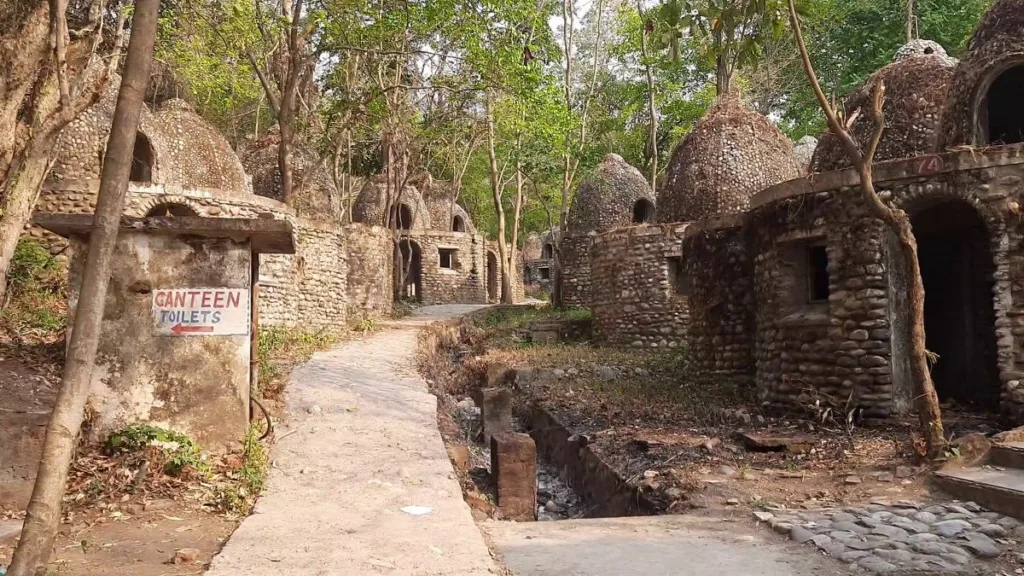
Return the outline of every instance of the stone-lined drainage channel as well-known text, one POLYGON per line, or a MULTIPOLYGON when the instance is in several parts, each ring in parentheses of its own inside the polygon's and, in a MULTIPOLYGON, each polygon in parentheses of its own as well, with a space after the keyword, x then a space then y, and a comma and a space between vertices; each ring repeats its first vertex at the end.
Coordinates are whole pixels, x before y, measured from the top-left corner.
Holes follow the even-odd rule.
MULTIPOLYGON (((537 446, 537 521, 548 521, 569 519, 647 515, 656 513, 656 508, 636 487, 632 487, 591 449, 579 435, 575 435, 546 410, 539 407, 528 407, 521 410, 513 420, 513 431, 529 433, 537 446)), ((477 441, 468 445, 469 456, 468 469, 470 478, 481 492, 491 492, 493 488, 490 466, 491 462, 490 447, 477 441)), ((480 426, 480 409, 467 401, 458 405, 456 421, 469 437, 475 436, 480 426)))

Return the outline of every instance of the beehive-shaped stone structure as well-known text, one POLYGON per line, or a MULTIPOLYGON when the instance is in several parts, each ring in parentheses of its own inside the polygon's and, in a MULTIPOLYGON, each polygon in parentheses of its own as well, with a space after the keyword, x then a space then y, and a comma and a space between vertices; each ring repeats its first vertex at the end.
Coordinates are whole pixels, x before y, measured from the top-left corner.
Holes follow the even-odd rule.
MULTIPOLYGON (((869 76, 845 101, 845 118, 852 119, 852 134, 862 147, 871 139, 875 123, 872 111, 876 86, 884 86, 883 120, 884 128, 875 156, 875 162, 909 157, 932 152, 936 148, 942 108, 946 100, 956 63, 955 59, 948 57, 941 46, 931 41, 916 40, 901 48, 892 62, 869 76)), ((829 131, 821 139, 812 159, 812 172, 823 172, 851 167, 851 161, 839 138, 829 131)))
POLYGON ((794 154, 792 142, 768 119, 747 107, 737 95, 725 95, 720 97, 682 142, 675 148, 667 168, 665 184, 659 189, 657 220, 666 223, 692 221, 710 217, 744 212, 749 206, 750 197, 763 188, 798 176, 800 172, 794 154))

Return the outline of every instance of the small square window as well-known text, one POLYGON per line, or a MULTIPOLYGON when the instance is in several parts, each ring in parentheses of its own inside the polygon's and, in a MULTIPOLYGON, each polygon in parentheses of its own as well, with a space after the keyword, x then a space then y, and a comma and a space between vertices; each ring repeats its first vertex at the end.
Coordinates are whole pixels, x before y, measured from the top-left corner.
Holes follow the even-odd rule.
POLYGON ((812 245, 807 247, 807 288, 808 302, 823 302, 828 300, 830 292, 829 290, 828 259, 826 248, 824 245, 812 245))
POLYGON ((685 271, 684 263, 682 257, 673 257, 667 259, 667 272, 670 294, 681 295, 688 295, 690 290, 689 279, 685 271))
POLYGON ((438 249, 439 255, 439 267, 445 269, 454 269, 456 260, 456 249, 442 249, 438 249))
POLYGON ((538 269, 539 273, 540 279, 545 280, 551 279, 550 278, 550 269, 546 267, 542 267, 538 269))

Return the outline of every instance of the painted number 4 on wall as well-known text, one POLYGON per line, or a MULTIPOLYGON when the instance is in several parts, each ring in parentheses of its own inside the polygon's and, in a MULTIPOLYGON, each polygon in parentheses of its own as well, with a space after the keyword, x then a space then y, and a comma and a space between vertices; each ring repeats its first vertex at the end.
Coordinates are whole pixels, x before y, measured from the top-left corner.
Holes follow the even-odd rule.
POLYGON ((242 335, 249 333, 249 292, 245 289, 213 288, 158 289, 153 291, 152 307, 156 334, 172 336, 197 336, 242 335))

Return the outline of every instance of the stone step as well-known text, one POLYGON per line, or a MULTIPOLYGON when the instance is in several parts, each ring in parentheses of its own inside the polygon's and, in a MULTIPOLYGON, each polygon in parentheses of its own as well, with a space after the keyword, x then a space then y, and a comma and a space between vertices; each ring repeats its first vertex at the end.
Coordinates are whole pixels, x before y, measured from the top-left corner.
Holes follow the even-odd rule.
POLYGON ((934 473, 934 478, 941 488, 960 499, 975 502, 991 510, 1020 519, 1024 519, 1024 470, 1015 468, 996 469, 989 467, 972 467, 963 469, 939 471, 934 473))
POLYGON ((995 466, 1010 468, 1024 469, 1024 443, 1020 442, 1009 442, 1005 443, 997 443, 993 445, 989 453, 989 463, 995 466))

